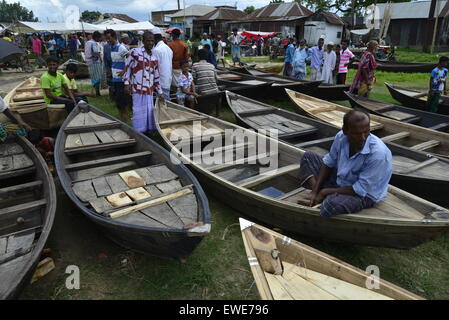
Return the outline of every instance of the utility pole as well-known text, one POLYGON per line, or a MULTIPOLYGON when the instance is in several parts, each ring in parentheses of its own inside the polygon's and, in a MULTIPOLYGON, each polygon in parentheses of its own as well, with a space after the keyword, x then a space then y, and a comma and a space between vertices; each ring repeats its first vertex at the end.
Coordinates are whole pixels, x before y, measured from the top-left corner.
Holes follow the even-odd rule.
POLYGON ((431 51, 429 50, 431 46, 432 40, 432 32, 434 28, 435 18, 435 11, 437 0, 431 0, 431 3, 428 16, 423 42, 423 52, 427 52, 431 51))
POLYGON ((178 10, 180 10, 180 0, 177 0, 178 10))
POLYGON ((435 43, 437 30, 438 30, 438 24, 440 8, 440 2, 437 3, 437 8, 434 17, 435 17, 434 28, 433 32, 432 41, 430 49, 430 53, 433 54, 434 50, 435 43))

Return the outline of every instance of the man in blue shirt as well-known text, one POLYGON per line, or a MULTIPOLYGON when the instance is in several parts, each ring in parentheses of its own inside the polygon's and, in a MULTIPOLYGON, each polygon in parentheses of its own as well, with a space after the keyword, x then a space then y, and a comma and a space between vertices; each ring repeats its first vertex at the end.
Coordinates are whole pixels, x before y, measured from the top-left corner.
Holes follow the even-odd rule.
POLYGON ((323 64, 323 59, 324 51, 323 46, 324 44, 324 40, 325 39, 321 38, 318 40, 318 44, 310 49, 311 59, 311 81, 321 80, 321 71, 323 64))
POLYGON ((293 43, 293 38, 289 38, 289 44, 287 45, 284 62, 285 62, 284 71, 284 76, 291 77, 292 73, 292 68, 293 70, 292 64, 295 51, 295 47, 293 43))
POLYGON ((299 41, 299 44, 294 53, 292 64, 292 72, 291 77, 296 78, 304 81, 307 73, 306 70, 306 63, 310 61, 310 57, 309 50, 306 46, 306 42, 304 39, 299 41))
POLYGON ((338 214, 353 213, 372 207, 387 196, 388 184, 392 174, 392 156, 391 152, 381 139, 370 133, 370 119, 368 114, 360 111, 351 110, 344 117, 342 131, 338 132, 328 154, 322 158, 313 152, 306 152, 301 161, 299 176, 301 185, 312 190, 311 194, 310 207, 322 202, 320 214, 323 217, 331 217, 338 214))

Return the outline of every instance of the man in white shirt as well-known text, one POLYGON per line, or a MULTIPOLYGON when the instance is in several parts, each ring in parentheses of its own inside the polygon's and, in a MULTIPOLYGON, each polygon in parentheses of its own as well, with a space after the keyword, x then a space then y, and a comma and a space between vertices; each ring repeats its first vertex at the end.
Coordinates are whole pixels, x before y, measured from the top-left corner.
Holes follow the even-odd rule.
POLYGON ((151 53, 155 56, 158 61, 159 70, 160 78, 160 82, 162 89, 164 97, 167 101, 170 101, 170 90, 172 79, 172 66, 173 52, 170 47, 167 46, 162 39, 162 36, 160 28, 156 27, 151 30, 152 35, 154 33, 155 43, 151 53))

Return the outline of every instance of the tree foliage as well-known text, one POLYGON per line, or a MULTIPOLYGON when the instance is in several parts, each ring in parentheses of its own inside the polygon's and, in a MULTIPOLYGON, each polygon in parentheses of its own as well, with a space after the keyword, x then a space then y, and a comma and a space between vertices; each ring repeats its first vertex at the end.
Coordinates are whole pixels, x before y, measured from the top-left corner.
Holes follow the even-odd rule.
POLYGON ((84 22, 92 23, 93 22, 98 21, 98 20, 101 15, 102 14, 98 11, 90 11, 86 10, 82 12, 81 16, 81 20, 84 22))
POLYGON ((270 3, 284 3, 284 0, 271 0, 270 3))
POLYGON ((294 0, 299 3, 300 3, 310 9, 315 10, 319 10, 330 11, 334 12, 337 11, 342 13, 347 14, 352 12, 352 5, 354 2, 355 12, 360 14, 362 10, 371 5, 376 3, 397 2, 409 2, 412 0, 350 0, 294 0))
POLYGON ((243 10, 246 14, 250 14, 256 10, 254 6, 248 6, 243 10))
POLYGON ((8 3, 4 0, 0 1, 0 21, 5 22, 12 23, 18 21, 22 21, 37 22, 38 20, 34 15, 33 11, 21 6, 20 2, 14 3, 8 3))

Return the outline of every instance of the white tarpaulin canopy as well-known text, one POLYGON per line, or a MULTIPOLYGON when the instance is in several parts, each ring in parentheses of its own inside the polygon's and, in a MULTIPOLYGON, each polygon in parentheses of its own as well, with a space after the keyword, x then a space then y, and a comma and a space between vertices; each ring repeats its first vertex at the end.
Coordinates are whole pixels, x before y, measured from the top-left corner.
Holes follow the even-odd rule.
POLYGON ((95 25, 96 27, 101 28, 101 30, 111 29, 117 31, 137 31, 146 30, 150 31, 154 28, 153 24, 147 21, 142 22, 130 23, 126 23, 107 25, 95 25))
POLYGON ((357 35, 365 35, 369 33, 371 29, 359 29, 357 30, 351 30, 350 32, 357 35))
POLYGON ((104 30, 103 28, 95 25, 83 22, 76 22, 72 24, 68 24, 61 22, 54 23, 44 22, 19 22, 10 28, 16 32, 28 33, 29 32, 58 32, 62 33, 79 32, 85 31, 87 32, 100 31, 104 30))

